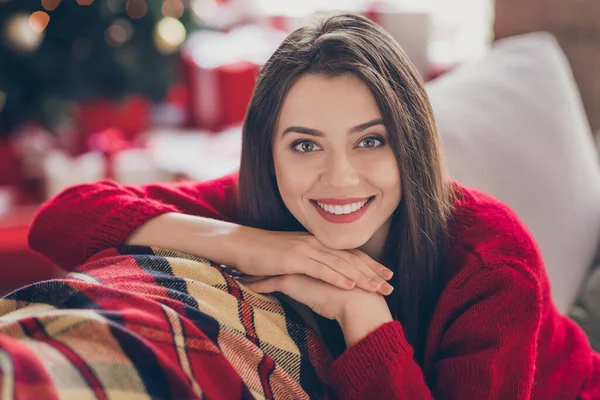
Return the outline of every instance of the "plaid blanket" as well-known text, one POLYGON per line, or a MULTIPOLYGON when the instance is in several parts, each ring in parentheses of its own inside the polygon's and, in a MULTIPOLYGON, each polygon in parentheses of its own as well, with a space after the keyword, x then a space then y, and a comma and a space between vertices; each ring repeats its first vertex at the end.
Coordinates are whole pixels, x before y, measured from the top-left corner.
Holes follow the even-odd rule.
POLYGON ((63 279, 41 282, 18 290, 0 299, 0 398, 5 399, 251 399, 317 399, 334 397, 327 381, 327 370, 332 361, 330 354, 316 335, 292 308, 272 297, 254 293, 235 280, 228 270, 203 259, 179 253, 144 247, 123 247, 102 252, 63 279))

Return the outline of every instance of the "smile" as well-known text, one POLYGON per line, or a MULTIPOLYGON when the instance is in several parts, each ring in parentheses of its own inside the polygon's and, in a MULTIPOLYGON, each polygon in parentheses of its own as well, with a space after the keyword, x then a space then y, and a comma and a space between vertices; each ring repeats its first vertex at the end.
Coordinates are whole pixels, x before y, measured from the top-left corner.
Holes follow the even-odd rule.
POLYGON ((328 204, 317 201, 317 205, 327 212, 338 215, 343 214, 349 214, 356 211, 361 209, 366 205, 370 198, 367 198, 360 201, 342 205, 338 204, 328 204))
POLYGON ((311 203, 317 210, 322 217, 329 222, 336 223, 347 223, 355 221, 362 216, 374 198, 376 196, 372 196, 365 198, 337 199, 320 199, 310 200, 311 203))

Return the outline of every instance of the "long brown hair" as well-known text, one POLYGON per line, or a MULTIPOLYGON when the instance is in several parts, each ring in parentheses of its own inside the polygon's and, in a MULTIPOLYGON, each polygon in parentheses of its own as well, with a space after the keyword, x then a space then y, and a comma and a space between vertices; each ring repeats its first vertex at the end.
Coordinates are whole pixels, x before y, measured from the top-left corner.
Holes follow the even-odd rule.
POLYGON ((289 35, 264 66, 259 75, 243 126, 242 153, 239 177, 239 195, 240 215, 246 224, 264 229, 282 231, 299 231, 304 229, 286 208, 280 196, 273 170, 272 147, 276 124, 284 98, 292 84, 302 75, 312 73, 332 77, 349 73, 356 75, 370 88, 382 115, 401 175, 403 199, 392 217, 392 227, 386 241, 383 262, 396 273, 392 285, 396 288, 388 300, 392 315, 401 322, 408 340, 414 348, 417 361, 422 360, 428 326, 440 292, 446 245, 447 222, 452 202, 451 187, 445 175, 437 132, 430 103, 421 79, 402 49, 386 31, 366 18, 351 14, 341 14, 322 19, 314 25, 301 28, 289 35))

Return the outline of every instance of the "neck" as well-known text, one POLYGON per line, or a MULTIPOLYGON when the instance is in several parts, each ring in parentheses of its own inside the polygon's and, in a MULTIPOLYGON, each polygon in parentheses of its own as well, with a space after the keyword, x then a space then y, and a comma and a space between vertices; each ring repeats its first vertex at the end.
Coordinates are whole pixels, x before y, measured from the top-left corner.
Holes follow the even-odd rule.
POLYGON ((373 259, 378 262, 382 261, 383 252, 388 233, 390 229, 391 223, 391 217, 380 229, 362 246, 359 249, 373 259))

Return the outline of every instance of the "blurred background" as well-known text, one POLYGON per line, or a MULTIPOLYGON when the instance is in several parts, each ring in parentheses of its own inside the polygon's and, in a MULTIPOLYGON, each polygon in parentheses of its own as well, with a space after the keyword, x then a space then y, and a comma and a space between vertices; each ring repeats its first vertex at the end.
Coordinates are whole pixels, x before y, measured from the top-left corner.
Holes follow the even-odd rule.
POLYGON ((431 82, 458 67, 480 60, 495 39, 540 30, 555 33, 573 68, 592 130, 600 129, 600 9, 598 1, 532 0, 227 0, 0 0, 0 292, 60 273, 50 263, 27 249, 26 234, 30 222, 42 202, 70 185, 108 178, 125 184, 213 178, 236 170, 239 161, 240 128, 258 70, 287 34, 318 13, 337 11, 359 12, 382 25, 402 45, 426 82, 431 82))
POLYGON ((361 13, 384 26, 404 47, 425 80, 430 80, 459 64, 478 58, 492 41, 492 2, 485 0, 462 0, 452 2, 431 0, 387 1, 360 0, 302 1, 261 0, 0 0, 0 265, 11 265, 10 280, 5 286, 14 286, 47 277, 55 269, 27 249, 26 236, 28 225, 40 203, 70 185, 107 178, 126 184, 187 179, 209 179, 236 170, 240 151, 239 129, 259 69, 288 33, 307 22, 314 14, 341 11, 361 13))

